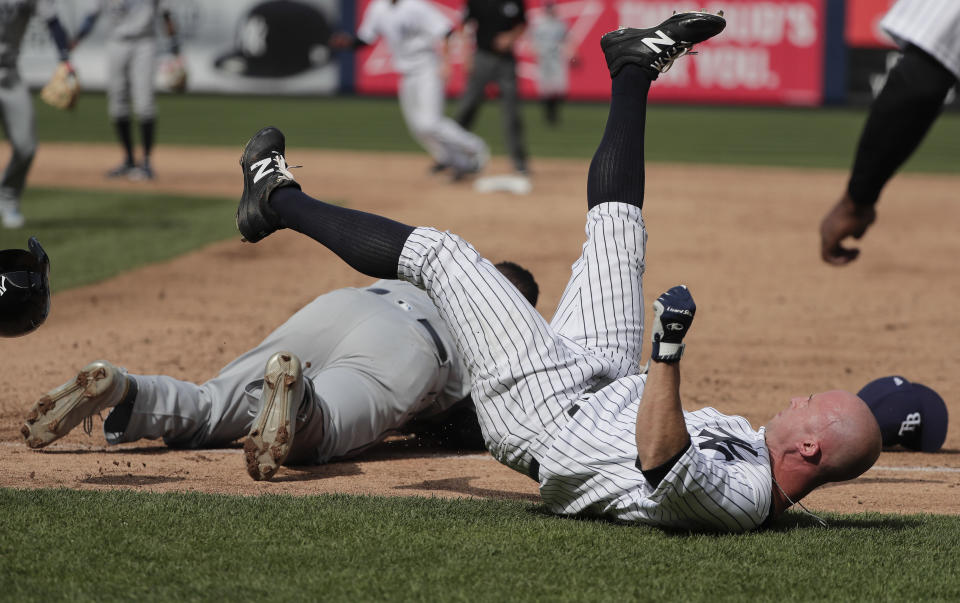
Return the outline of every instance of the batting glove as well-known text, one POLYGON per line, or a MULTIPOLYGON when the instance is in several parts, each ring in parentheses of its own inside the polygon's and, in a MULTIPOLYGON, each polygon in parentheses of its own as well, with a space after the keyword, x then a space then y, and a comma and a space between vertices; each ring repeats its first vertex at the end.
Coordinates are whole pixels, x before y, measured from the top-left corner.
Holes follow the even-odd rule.
POLYGON ((691 326, 696 310, 696 305, 686 286, 680 285, 673 287, 658 297, 653 306, 655 312, 653 326, 651 359, 658 362, 674 362, 680 359, 686 346, 681 342, 691 326))

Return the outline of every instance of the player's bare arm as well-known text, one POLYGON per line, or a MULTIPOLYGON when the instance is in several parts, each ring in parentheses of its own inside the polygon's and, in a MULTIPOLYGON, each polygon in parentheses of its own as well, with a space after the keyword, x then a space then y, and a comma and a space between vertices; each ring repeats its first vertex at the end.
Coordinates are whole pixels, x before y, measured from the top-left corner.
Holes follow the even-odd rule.
POLYGON ((683 339, 690 327, 696 310, 696 305, 686 286, 680 285, 672 288, 658 297, 653 306, 651 362, 647 380, 638 409, 636 429, 636 439, 638 458, 643 469, 648 470, 660 467, 681 453, 689 446, 690 440, 683 414, 679 392, 680 380, 679 362, 684 350, 683 339))
POLYGON ((652 362, 637 414, 636 439, 638 459, 642 468, 649 469, 660 467, 686 449, 690 443, 690 439, 683 416, 679 392, 680 380, 679 363, 652 362))

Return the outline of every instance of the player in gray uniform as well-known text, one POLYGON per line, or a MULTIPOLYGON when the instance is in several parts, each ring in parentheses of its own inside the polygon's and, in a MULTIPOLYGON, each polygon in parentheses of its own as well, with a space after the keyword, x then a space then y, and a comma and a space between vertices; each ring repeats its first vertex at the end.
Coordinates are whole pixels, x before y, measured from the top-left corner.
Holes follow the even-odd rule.
POLYGON ((18 69, 18 62, 22 41, 30 19, 36 14, 45 21, 58 50, 60 60, 65 62, 69 60, 67 37, 56 14, 53 0, 0 0, 0 110, 3 120, 3 127, 12 148, 11 156, 0 182, 0 221, 5 228, 21 228, 25 221, 20 209, 20 203, 27 175, 34 157, 37 143, 34 128, 34 109, 28 88, 21 78, 18 69))
POLYGON ((887 182, 918 147, 942 111, 947 95, 960 79, 960 0, 899 0, 881 20, 880 25, 900 46, 903 53, 897 64, 890 70, 883 88, 872 104, 860 138, 846 190, 841 198, 823 218, 820 227, 822 260, 833 265, 845 265, 859 257, 859 249, 843 246, 848 238, 860 239, 875 220, 878 199, 887 182))
POLYGON ((547 123, 555 126, 559 121, 559 106, 567 95, 569 63, 575 59, 567 44, 568 29, 565 20, 557 13, 556 4, 553 0, 544 1, 541 15, 532 25, 530 36, 537 56, 538 78, 538 91, 543 104, 547 123))
POLYGON ((163 0, 99 0, 99 7, 84 18, 73 42, 74 46, 82 41, 94 27, 101 13, 105 13, 109 29, 107 50, 108 64, 108 81, 107 85, 108 113, 125 154, 124 162, 106 174, 111 178, 126 177, 130 179, 154 179, 154 173, 150 159, 155 136, 156 114, 154 79, 157 53, 156 22, 158 14, 162 16, 169 41, 169 51, 176 56, 180 51, 176 28, 170 12, 163 5, 163 0), (132 137, 132 113, 137 114, 143 151, 143 160, 138 164, 135 159, 132 137))
MULTIPOLYGON (((423 291, 406 282, 381 280, 368 287, 338 289, 314 299, 255 347, 224 367, 216 377, 200 385, 163 375, 132 375, 103 360, 84 367, 76 378, 47 393, 34 404, 21 431, 30 447, 41 448, 69 433, 72 428, 105 409, 111 409, 104 423, 104 435, 109 444, 161 438, 170 446, 188 448, 221 447, 251 433, 264 396, 264 369, 283 355, 299 358, 305 386, 296 402, 297 425, 286 459, 272 460, 267 469, 256 463, 247 467, 255 479, 269 478, 284 460, 293 463, 323 463, 352 456, 376 444, 414 418, 430 430, 445 426, 453 405, 468 406, 469 383, 466 369, 436 309, 423 291), (440 417, 426 425, 428 417, 440 417)), ((523 291, 533 305, 537 301, 537 286, 530 273, 516 265, 505 261, 497 266, 523 291)))
POLYGON ((642 282, 646 236, 642 215, 644 178, 643 147, 647 95, 652 81, 694 45, 721 32, 726 21, 707 12, 678 13, 652 29, 617 29, 600 40, 612 77, 612 97, 605 133, 591 164, 587 186, 587 239, 552 322, 546 323, 472 246, 452 233, 401 224, 382 217, 324 203, 303 193, 285 166, 283 137, 274 129, 264 129, 248 143, 241 162, 245 185, 236 220, 244 239, 253 242, 284 226, 316 239, 360 272, 380 278, 398 276, 426 290, 453 336, 470 372, 472 396, 487 446, 498 461, 537 480, 545 506, 558 514, 585 514, 674 528, 742 531, 758 527, 823 483, 853 478, 869 468, 880 454, 880 428, 866 404, 851 393, 837 390, 796 398, 761 430, 754 430, 745 418, 724 415, 711 408, 684 413, 678 390, 683 341, 696 309, 686 287, 674 287, 655 302, 650 373, 640 373, 643 321, 642 282))

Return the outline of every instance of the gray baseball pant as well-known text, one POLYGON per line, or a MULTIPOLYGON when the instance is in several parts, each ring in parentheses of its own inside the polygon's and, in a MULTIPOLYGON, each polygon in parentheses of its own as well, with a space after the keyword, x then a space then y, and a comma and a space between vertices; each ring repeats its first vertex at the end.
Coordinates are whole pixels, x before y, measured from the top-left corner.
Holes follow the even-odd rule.
POLYGON ((496 81, 500 89, 501 107, 501 118, 509 153, 516 170, 525 172, 527 158, 522 121, 520 111, 516 72, 516 60, 511 56, 503 56, 478 49, 474 56, 473 68, 457 112, 456 121, 467 130, 471 129, 478 109, 484 98, 485 86, 492 81, 496 81))
POLYGON ((0 68, 0 113, 2 113, 3 126, 12 149, 11 157, 0 181, 0 201, 18 206, 25 184, 27 175, 33 160, 37 145, 34 126, 34 109, 28 89, 15 68, 0 68))

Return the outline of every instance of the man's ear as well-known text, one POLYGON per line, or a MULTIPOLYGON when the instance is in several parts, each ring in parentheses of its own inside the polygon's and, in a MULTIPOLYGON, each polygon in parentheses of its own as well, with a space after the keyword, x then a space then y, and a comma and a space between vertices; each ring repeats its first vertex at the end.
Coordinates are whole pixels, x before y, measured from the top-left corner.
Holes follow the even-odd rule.
POLYGON ((805 439, 799 443, 798 450, 800 454, 806 461, 816 463, 820 460, 819 459, 821 450, 818 442, 811 439, 805 439))

